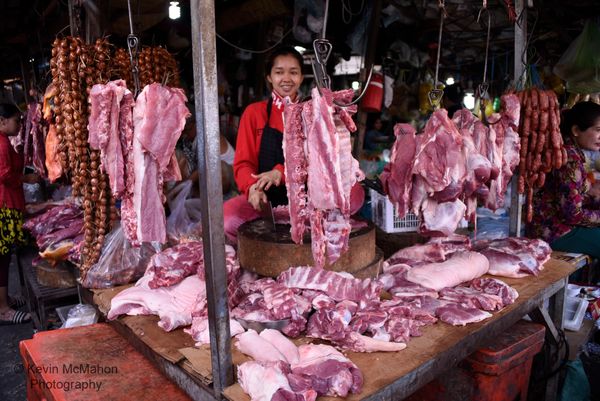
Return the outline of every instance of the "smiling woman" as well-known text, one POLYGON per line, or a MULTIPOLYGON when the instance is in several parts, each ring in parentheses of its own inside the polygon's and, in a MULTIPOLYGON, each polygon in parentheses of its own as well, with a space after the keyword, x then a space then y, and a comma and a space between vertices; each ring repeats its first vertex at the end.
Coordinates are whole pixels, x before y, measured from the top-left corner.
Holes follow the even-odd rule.
POLYGON ((224 221, 226 237, 232 242, 236 241, 238 227, 245 222, 258 217, 261 206, 269 202, 274 206, 287 204, 284 172, 283 141, 283 117, 284 103, 286 98, 293 102, 298 101, 298 90, 303 81, 302 66, 303 59, 301 54, 292 47, 279 47, 268 57, 266 65, 266 79, 272 90, 271 96, 266 100, 250 104, 243 113, 239 126, 234 164, 234 176, 241 195, 227 201, 224 205, 224 221))

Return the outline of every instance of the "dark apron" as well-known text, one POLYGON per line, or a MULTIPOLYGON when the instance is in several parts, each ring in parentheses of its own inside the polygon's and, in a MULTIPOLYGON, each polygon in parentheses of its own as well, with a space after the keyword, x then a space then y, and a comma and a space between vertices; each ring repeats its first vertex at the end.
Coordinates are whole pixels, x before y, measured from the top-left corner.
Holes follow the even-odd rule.
MULTIPOLYGON (((267 120, 263 129, 258 158, 258 173, 268 172, 274 168, 278 164, 284 164, 283 145, 283 133, 269 126, 269 122, 272 108, 272 97, 267 104, 267 120)), ((288 204, 287 192, 284 184, 277 186, 272 186, 266 193, 268 199, 271 203, 273 207, 288 204)))

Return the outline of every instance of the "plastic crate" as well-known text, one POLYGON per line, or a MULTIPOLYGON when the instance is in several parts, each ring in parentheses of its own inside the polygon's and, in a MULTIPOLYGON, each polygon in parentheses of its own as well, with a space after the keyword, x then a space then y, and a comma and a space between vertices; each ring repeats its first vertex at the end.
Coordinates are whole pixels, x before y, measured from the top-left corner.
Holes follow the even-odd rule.
POLYGON ((589 302, 585 299, 577 297, 571 297, 567 296, 565 299, 565 305, 563 313, 564 324, 564 328, 571 331, 579 331, 582 325, 584 316, 588 306, 589 302))
POLYGON ((384 231, 388 233, 407 232, 416 232, 420 224, 420 220, 418 216, 410 212, 403 218, 398 218, 396 207, 392 203, 387 196, 382 195, 373 190, 370 190, 371 201, 372 219, 375 224, 384 231))

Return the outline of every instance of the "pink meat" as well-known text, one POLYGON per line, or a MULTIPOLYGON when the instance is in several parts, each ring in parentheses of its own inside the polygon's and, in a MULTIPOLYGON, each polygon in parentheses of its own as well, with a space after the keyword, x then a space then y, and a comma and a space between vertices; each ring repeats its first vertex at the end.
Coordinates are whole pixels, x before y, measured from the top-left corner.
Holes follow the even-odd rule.
POLYGON ((288 287, 293 288, 317 290, 325 292, 328 296, 337 301, 348 300, 357 302, 364 300, 374 299, 378 297, 381 289, 381 284, 367 279, 362 280, 351 277, 353 276, 330 271, 308 267, 292 267, 284 272, 278 277, 278 281, 288 287))
POLYGON ((380 177, 385 191, 396 207, 398 218, 404 218, 410 207, 410 197, 412 186, 412 181, 413 165, 416 149, 416 130, 412 125, 406 124, 398 124, 394 126, 394 133, 396 137, 392 150, 391 161, 385 168, 380 177))
MULTIPOLYGON (((101 158, 101 168, 109 177, 111 192, 115 198, 121 198, 126 188, 126 175, 125 168, 126 150, 123 146, 122 137, 120 130, 121 106, 122 101, 126 94, 132 96, 123 79, 103 84, 94 85, 90 93, 90 104, 91 108, 88 126, 90 148, 100 150, 101 158)), ((126 109, 124 113, 131 112, 126 109)))
POLYGON ((199 296, 206 298, 206 283, 196 275, 188 277, 178 284, 170 287, 163 287, 156 289, 151 289, 148 284, 152 280, 152 275, 145 275, 134 286, 122 291, 111 300, 111 308, 107 316, 110 321, 122 314, 133 315, 157 315, 161 318, 158 324, 164 331, 171 331, 178 327, 192 324, 192 312, 199 296))
POLYGON ((157 241, 162 243, 166 242, 166 222, 163 205, 164 197, 162 190, 163 181, 174 151, 175 145, 185 125, 185 121, 189 113, 185 104, 186 98, 181 89, 168 88, 159 84, 152 84, 145 87, 138 97, 133 112, 134 131, 133 146, 133 155, 135 182, 133 196, 133 207, 137 222, 136 239, 141 242, 157 241))
POLYGON ((178 283, 190 275, 198 273, 201 278, 204 279, 204 274, 203 245, 201 241, 191 241, 178 244, 152 256, 146 270, 146 274, 152 274, 152 279, 149 283, 150 288, 168 287, 178 283))
POLYGON ((306 185, 307 179, 307 163, 305 151, 306 134, 303 126, 302 115, 305 110, 304 106, 300 103, 295 104, 287 102, 285 106, 284 113, 284 121, 285 123, 283 141, 283 147, 285 163, 285 173, 289 204, 289 216, 291 227, 291 235, 294 242, 298 243, 302 243, 309 212, 307 208, 308 204, 307 191, 306 185))
POLYGON ((481 321, 493 316, 489 313, 475 308, 464 307, 458 304, 451 303, 436 309, 436 314, 440 320, 446 323, 457 326, 463 326, 467 324, 481 321))
POLYGON ((467 174, 465 158, 462 152, 462 137, 453 123, 448 117, 446 110, 441 109, 434 112, 427 122, 423 134, 417 137, 417 145, 413 169, 413 173, 421 176, 425 181, 428 193, 442 192, 443 198, 438 198, 439 201, 451 201, 457 198, 462 191, 462 186, 467 174))
POLYGON ((475 252, 457 252, 444 262, 427 264, 414 267, 406 273, 406 278, 410 281, 438 291, 446 287, 453 287, 459 284, 479 277, 486 273, 489 269, 489 263, 486 257, 479 253, 475 252))
POLYGON ((423 235, 430 236, 448 236, 454 233, 465 214, 466 209, 466 205, 459 199, 449 202, 438 203, 433 199, 429 198, 424 203, 422 209, 422 221, 418 231, 423 235))

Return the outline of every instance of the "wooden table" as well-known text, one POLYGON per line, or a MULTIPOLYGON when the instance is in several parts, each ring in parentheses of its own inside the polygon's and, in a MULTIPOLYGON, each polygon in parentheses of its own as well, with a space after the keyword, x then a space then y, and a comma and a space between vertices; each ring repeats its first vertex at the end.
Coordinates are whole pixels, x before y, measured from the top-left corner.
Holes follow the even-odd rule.
MULTIPOLYGON (((460 361, 497 335, 503 332, 524 316, 531 313, 537 316, 533 320, 542 320, 539 316, 547 315, 558 327, 562 328, 562 314, 564 299, 564 290, 569 274, 576 270, 574 266, 562 261, 551 259, 538 277, 528 277, 521 279, 501 278, 508 284, 514 287, 519 293, 519 297, 513 305, 508 306, 485 321, 460 327, 456 327, 441 323, 424 328, 422 337, 411 338, 405 350, 393 353, 348 353, 347 355, 365 375, 362 393, 350 395, 343 400, 400 400, 408 396, 460 361), (539 307, 546 298, 550 299, 549 314, 539 307)), ((224 390, 225 397, 233 401, 246 401, 250 399, 237 383, 224 390)), ((556 399, 557 383, 549 383, 553 393, 549 390, 546 396, 547 401, 556 399)), ((321 397, 320 400, 340 400, 332 397, 321 397)))
MULTIPOLYGON (((516 302, 482 322, 460 327, 440 323, 424 328, 422 337, 412 338, 405 350, 393 353, 347 353, 348 357, 360 368, 364 375, 364 385, 361 393, 348 396, 346 400, 358 400, 403 399, 469 355, 496 335, 503 332, 527 314, 531 315, 533 320, 545 322, 549 326, 548 339, 558 338, 554 324, 562 329, 562 314, 564 299, 564 289, 568 276, 577 269, 567 262, 551 259, 538 277, 528 277, 521 279, 502 279, 508 284, 514 287, 520 295, 516 302), (546 298, 550 300, 549 311, 540 308, 546 298)), ((210 350, 207 346, 196 349, 196 370, 180 351, 190 348, 190 337, 180 329, 167 333, 155 326, 159 318, 152 316, 126 316, 114 321, 115 328, 156 364, 163 373, 177 383, 185 383, 184 390, 195 399, 206 399, 212 395, 208 386, 211 381, 210 350)), ((122 288, 95 291, 94 300, 100 310, 106 313, 112 299, 122 288)), ((225 397, 233 401, 249 401, 248 397, 237 383, 224 390, 225 397)), ((556 399, 557 383, 550 383, 546 400, 556 399)), ((234 364, 239 364, 245 360, 237 350, 232 350, 234 364)), ((336 398, 320 397, 320 400, 340 400, 336 398)))

